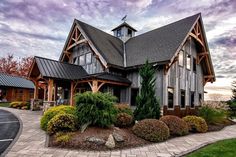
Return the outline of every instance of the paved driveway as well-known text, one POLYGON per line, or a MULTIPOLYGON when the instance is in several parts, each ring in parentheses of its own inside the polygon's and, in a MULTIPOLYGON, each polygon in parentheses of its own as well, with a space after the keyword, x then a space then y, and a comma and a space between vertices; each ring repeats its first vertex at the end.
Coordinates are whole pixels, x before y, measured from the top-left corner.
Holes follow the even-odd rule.
POLYGON ((14 113, 20 117, 23 123, 23 129, 21 135, 17 141, 5 157, 165 157, 180 156, 186 153, 194 150, 207 144, 215 142, 219 140, 232 138, 236 138, 236 125, 229 126, 220 131, 201 134, 194 134, 176 138, 170 139, 164 142, 156 143, 142 147, 139 147, 128 149, 112 151, 91 151, 73 150, 58 148, 51 148, 45 147, 45 143, 46 139, 45 132, 41 130, 39 125, 41 116, 41 112, 32 111, 20 110, 9 108, 4 108, 4 109, 14 113))
POLYGON ((0 155, 4 152, 11 143, 17 134, 20 127, 20 124, 18 119, 10 112, 3 110, 0 109, 0 155))

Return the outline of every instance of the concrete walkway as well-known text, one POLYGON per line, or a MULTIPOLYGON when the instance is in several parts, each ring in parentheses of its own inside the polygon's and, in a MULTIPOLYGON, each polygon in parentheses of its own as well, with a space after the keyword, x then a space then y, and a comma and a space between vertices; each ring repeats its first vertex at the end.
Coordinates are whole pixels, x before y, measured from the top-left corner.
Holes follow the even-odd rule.
POLYGON ((232 138, 236 138, 236 125, 231 126, 227 127, 222 130, 218 132, 214 132, 202 134, 197 134, 180 137, 168 140, 164 142, 154 144, 142 147, 116 151, 99 151, 95 152, 93 151, 89 152, 87 151, 73 150, 63 149, 49 148, 45 147, 45 132, 40 129, 39 124, 41 114, 40 112, 20 110, 8 108, 4 108, 0 107, 0 109, 4 109, 9 111, 15 114, 20 117, 23 123, 23 128, 22 133, 17 141, 13 146, 6 156, 9 157, 18 157, 22 156, 27 157, 39 157, 73 157, 71 156, 80 157, 141 157, 159 157, 180 156, 187 153, 192 151, 207 144, 212 143, 219 140, 232 138))

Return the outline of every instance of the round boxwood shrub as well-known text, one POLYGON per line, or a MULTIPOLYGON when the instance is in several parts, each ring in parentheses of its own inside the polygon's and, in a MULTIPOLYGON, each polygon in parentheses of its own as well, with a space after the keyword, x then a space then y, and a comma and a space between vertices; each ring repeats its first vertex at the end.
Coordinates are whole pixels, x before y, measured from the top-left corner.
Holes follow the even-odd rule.
POLYGON ((48 122, 55 116, 59 114, 60 113, 65 113, 69 114, 76 115, 76 111, 74 107, 70 106, 62 105, 54 107, 53 107, 47 110, 42 117, 40 123, 40 127, 44 130, 46 131, 47 129, 48 122))
POLYGON ((130 115, 133 116, 133 112, 129 105, 127 104, 116 104, 115 107, 117 111, 117 113, 125 113, 130 115))
POLYGON ((149 141, 156 142, 163 141, 167 139, 168 139, 169 135, 170 135, 168 126, 163 122, 156 119, 144 119, 135 124, 133 128, 132 129, 133 133, 137 136, 149 141))
POLYGON ((122 127, 127 127, 131 125, 133 121, 133 117, 130 115, 126 113, 120 113, 118 114, 117 115, 115 125, 115 126, 122 127))
POLYGON ((194 132, 198 132, 202 133, 207 132, 208 128, 206 121, 202 118, 197 116, 187 116, 182 119, 188 124, 189 131, 194 132))
POLYGON ((85 124, 89 124, 101 127, 110 127, 115 122, 116 118, 116 110, 114 106, 116 99, 117 98, 108 93, 103 93, 99 92, 95 93, 89 92, 85 92, 81 94, 77 94, 75 97, 77 115, 79 123, 81 126, 85 124))
POLYGON ((59 114, 55 116, 48 122, 47 133, 49 134, 53 134, 59 132, 64 132, 75 131, 76 129, 76 122, 77 124, 76 118, 75 116, 71 114, 70 114, 63 113, 59 114))
POLYGON ((188 126, 186 122, 182 119, 176 116, 170 115, 166 115, 168 116, 164 116, 160 118, 160 121, 164 122, 168 127, 170 131, 170 133, 171 135, 180 136, 188 134, 188 126))

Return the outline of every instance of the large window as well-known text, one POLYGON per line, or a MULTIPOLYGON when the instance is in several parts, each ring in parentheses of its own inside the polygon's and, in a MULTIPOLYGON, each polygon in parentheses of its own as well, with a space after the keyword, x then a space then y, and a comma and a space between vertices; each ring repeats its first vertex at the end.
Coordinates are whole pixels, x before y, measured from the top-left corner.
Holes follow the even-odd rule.
POLYGON ((196 72, 196 60, 197 59, 193 58, 193 72, 196 72))
POLYGON ((174 89, 172 88, 168 88, 168 108, 173 108, 174 104, 173 97, 174 99, 174 89))
POLYGON ((187 59, 186 64, 187 69, 189 69, 190 71, 191 67, 191 56, 189 55, 187 55, 187 59))
POLYGON ((191 108, 194 108, 194 102, 195 92, 190 92, 190 104, 191 108))
POLYGON ((180 97, 181 97, 180 101, 181 99, 181 105, 180 103, 181 107, 181 108, 185 108, 185 90, 181 90, 180 97))
POLYGON ((84 65, 85 63, 85 55, 81 55, 80 57, 79 55, 79 65, 84 65))
POLYGON ((182 66, 184 65, 184 51, 182 49, 179 53, 179 65, 182 66))

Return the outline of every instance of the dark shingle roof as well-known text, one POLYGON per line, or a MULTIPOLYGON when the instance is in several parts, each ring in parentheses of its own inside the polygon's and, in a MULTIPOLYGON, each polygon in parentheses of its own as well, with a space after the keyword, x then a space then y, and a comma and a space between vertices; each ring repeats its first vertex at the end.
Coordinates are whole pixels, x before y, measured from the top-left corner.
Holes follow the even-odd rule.
POLYGON ((45 77, 54 78, 71 80, 78 79, 87 75, 87 72, 81 66, 77 65, 70 64, 57 61, 36 56, 35 59, 37 65, 42 76, 45 77))
POLYGON ((124 26, 128 27, 134 31, 136 32, 138 30, 135 29, 127 23, 125 22, 123 22, 123 23, 111 30, 113 31, 119 28, 124 26))
POLYGON ((174 55, 178 48, 184 40, 190 30, 200 15, 201 14, 198 14, 191 16, 176 22, 170 24, 159 28, 140 35, 132 38, 131 39, 127 41, 126 45, 127 63, 127 67, 132 66, 144 64, 147 59, 151 62, 156 62, 169 61, 174 55))
POLYGON ((120 39, 113 36, 96 28, 92 26, 82 22, 78 20, 76 20, 77 24, 82 28, 85 33, 92 42, 96 48, 108 63, 113 64, 119 66, 123 66, 123 43, 120 39))
POLYGON ((16 87, 21 88, 25 88, 34 89, 34 84, 30 81, 26 79, 19 77, 8 75, 9 74, 0 73, 0 86, 16 87))

